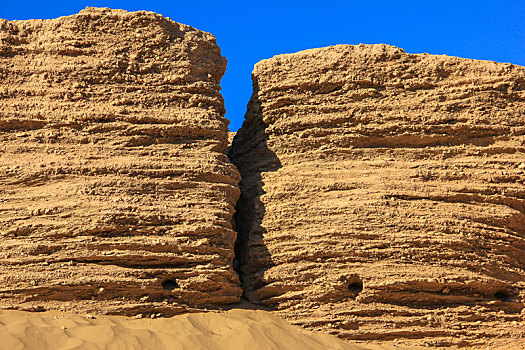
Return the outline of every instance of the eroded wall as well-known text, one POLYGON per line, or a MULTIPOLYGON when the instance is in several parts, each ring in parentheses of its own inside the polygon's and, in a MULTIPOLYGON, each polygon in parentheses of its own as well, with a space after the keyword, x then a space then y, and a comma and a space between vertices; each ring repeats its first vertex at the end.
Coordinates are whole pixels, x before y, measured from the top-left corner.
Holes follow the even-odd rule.
POLYGON ((258 63, 253 72, 254 92, 243 124, 232 143, 231 158, 242 174, 241 194, 236 222, 241 237, 238 249, 245 292, 250 301, 278 309, 278 313, 299 325, 336 334, 346 339, 374 340, 411 339, 425 345, 478 344, 497 337, 514 337, 522 331, 525 290, 525 67, 444 56, 406 54, 402 49, 384 45, 343 45, 278 56, 258 63))
POLYGON ((224 117, 224 107, 218 84, 227 66, 212 35, 172 21, 154 13, 89 8, 75 15, 51 20, 0 21, 0 305, 31 310, 54 308, 124 314, 149 313, 168 315, 197 308, 212 307, 238 301, 242 292, 238 278, 232 267, 233 247, 236 237, 231 224, 235 204, 239 195, 239 173, 224 154, 227 146, 228 122, 224 117))

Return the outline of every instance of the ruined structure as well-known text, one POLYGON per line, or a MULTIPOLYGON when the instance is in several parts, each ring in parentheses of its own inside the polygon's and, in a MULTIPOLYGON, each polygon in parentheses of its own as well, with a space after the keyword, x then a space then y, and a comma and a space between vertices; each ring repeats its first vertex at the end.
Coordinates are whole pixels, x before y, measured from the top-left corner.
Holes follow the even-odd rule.
POLYGON ((89 8, 76 15, 50 20, 0 21, 0 306, 31 310, 61 308, 123 314, 149 313, 168 315, 203 307, 212 307, 238 301, 242 292, 238 278, 232 267, 233 247, 236 237, 231 224, 235 204, 239 195, 239 175, 226 156, 228 129, 218 84, 227 65, 212 35, 172 21, 154 13, 89 8))
POLYGON ((519 337, 523 332, 525 292, 525 68, 512 65, 441 56, 407 54, 401 49, 385 45, 343 45, 278 56, 258 63, 253 72, 254 90, 243 125, 232 143, 231 158, 241 173, 241 195, 235 220, 240 236, 237 248, 246 295, 252 302, 277 308, 279 314, 299 325, 336 334, 345 339, 372 340, 411 339, 426 345, 481 344, 492 339, 519 337))
POLYGON ((244 124, 227 152, 241 174, 226 156, 228 129, 219 84, 226 65, 213 36, 152 13, 89 8, 76 15, 50 20, 0 21, 0 307, 27 310, 61 309, 100 313, 157 316, 219 307, 239 301, 243 291, 233 265, 236 254, 245 295, 252 302, 265 306, 298 325, 335 334, 344 339, 380 341, 395 339, 429 345, 476 345, 522 338, 525 321, 525 67, 441 56, 407 54, 401 49, 384 45, 338 46, 273 57, 257 64, 253 73, 254 90, 244 124))

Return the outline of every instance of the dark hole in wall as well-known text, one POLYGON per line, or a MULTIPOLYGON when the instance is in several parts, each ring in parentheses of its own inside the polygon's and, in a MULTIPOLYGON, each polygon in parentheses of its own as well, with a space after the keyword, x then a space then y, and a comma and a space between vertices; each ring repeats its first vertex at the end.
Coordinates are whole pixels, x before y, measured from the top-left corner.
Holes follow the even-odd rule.
POLYGON ((507 291, 503 290, 499 290, 494 293, 494 297, 502 301, 507 301, 510 299, 510 295, 507 291))
POLYGON ((171 291, 178 287, 178 285, 175 280, 171 279, 168 279, 161 283, 163 289, 167 291, 171 291))
POLYGON ((354 298, 358 296, 358 294, 362 292, 363 288, 363 282, 359 277, 355 277, 351 279, 350 278, 348 285, 348 291, 352 294, 354 298))

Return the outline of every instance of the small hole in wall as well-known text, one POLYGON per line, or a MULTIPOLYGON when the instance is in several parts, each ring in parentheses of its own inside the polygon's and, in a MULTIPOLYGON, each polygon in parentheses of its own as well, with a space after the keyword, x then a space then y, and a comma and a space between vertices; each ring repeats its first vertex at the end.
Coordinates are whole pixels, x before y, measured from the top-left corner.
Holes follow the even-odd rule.
POLYGON ((504 290, 500 290, 496 292, 495 291, 494 297, 502 301, 508 301, 510 298, 510 296, 508 292, 504 290))
POLYGON ((178 285, 175 280, 171 279, 167 279, 169 280, 166 280, 161 284, 163 289, 167 291, 171 291, 178 287, 178 285))
POLYGON ((355 298, 363 289, 363 282, 360 280, 354 280, 350 282, 348 286, 348 291, 354 295, 355 298))

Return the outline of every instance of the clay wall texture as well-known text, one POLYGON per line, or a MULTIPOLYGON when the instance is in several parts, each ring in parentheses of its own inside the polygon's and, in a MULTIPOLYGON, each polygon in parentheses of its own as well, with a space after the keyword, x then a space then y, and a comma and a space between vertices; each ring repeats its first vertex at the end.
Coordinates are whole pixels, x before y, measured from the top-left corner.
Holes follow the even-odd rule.
POLYGON ((227 67, 213 36, 150 12, 88 8, 78 14, 51 20, 0 21, 0 307, 27 310, 64 309, 82 312, 156 316, 223 307, 244 297, 306 328, 332 333, 344 339, 380 341, 397 339, 422 345, 482 346, 495 339, 502 342, 523 338, 525 289, 525 68, 509 64, 412 53, 387 45, 336 46, 277 56, 257 63, 253 73, 254 90, 242 128, 236 133, 229 132, 219 82, 227 67))
POLYGON ((343 45, 278 56, 258 63, 253 72, 254 91, 243 126, 236 134, 230 154, 242 177, 237 226, 241 238, 237 247, 246 296, 253 302, 276 308, 281 315, 307 328, 327 331, 347 339, 374 340, 413 339, 427 345, 473 344, 494 337, 512 337, 523 330, 515 324, 523 318, 525 290, 525 68, 508 64, 423 54, 407 54, 401 49, 385 45, 343 45))
POLYGON ((154 13, 89 8, 75 15, 51 20, 0 21, 0 304, 25 309, 62 308, 110 313, 134 314, 144 312, 168 315, 197 308, 212 307, 238 301, 242 292, 237 275, 232 268, 233 250, 236 234, 231 225, 234 206, 239 195, 239 173, 226 156, 228 128, 218 84, 227 65, 212 35, 172 21, 154 13))

